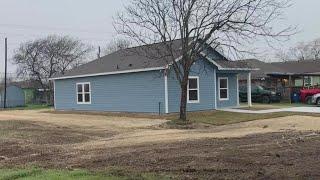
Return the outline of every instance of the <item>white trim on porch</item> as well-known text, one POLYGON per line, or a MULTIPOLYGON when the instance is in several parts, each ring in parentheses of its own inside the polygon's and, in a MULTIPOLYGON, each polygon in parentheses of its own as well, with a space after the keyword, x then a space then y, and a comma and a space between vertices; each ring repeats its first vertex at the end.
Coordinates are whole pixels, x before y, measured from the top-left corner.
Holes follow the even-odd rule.
POLYGON ((169 103, 168 100, 168 74, 167 73, 169 72, 165 72, 164 80, 165 82, 165 113, 168 114, 169 113, 169 109, 168 104, 169 103))
POLYGON ((252 107, 252 101, 251 92, 252 94, 251 89, 251 72, 249 72, 247 78, 247 96, 248 106, 251 107, 252 107))
POLYGON ((237 106, 240 106, 240 102, 239 91, 239 74, 236 75, 236 79, 237 93, 237 106))
POLYGON ((217 81, 217 75, 216 68, 214 68, 214 84, 215 82, 214 92, 215 96, 214 109, 218 109, 217 104, 217 90, 218 84, 217 86, 218 82, 217 84, 218 79, 217 81))

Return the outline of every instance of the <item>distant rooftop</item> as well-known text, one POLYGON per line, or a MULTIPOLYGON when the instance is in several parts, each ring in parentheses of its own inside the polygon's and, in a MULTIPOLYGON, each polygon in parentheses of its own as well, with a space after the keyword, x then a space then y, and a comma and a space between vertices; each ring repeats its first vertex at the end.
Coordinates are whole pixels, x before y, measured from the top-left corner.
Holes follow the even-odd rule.
POLYGON ((243 62, 254 68, 259 68, 260 70, 252 72, 252 78, 254 79, 258 79, 268 77, 268 75, 320 75, 320 60, 312 60, 298 61, 276 62, 267 63, 256 59, 248 59, 244 60, 239 60, 243 62))

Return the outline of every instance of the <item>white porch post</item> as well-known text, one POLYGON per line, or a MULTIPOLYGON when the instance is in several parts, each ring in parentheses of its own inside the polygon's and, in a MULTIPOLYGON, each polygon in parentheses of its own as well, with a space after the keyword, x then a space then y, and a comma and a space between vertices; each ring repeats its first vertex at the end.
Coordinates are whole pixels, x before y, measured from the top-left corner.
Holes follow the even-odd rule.
POLYGON ((169 113, 169 109, 168 104, 169 103, 168 98, 168 72, 166 71, 168 71, 166 68, 165 77, 164 75, 165 87, 165 113, 168 114, 169 113))
POLYGON ((215 82, 214 91, 214 109, 218 109, 217 105, 217 101, 218 97, 216 96, 218 96, 217 93, 217 87, 218 85, 217 80, 218 82, 217 77, 217 73, 215 68, 214 71, 214 84, 215 82))
POLYGON ((251 107, 252 107, 252 103, 251 90, 251 72, 248 73, 247 82, 247 96, 248 106, 251 107))

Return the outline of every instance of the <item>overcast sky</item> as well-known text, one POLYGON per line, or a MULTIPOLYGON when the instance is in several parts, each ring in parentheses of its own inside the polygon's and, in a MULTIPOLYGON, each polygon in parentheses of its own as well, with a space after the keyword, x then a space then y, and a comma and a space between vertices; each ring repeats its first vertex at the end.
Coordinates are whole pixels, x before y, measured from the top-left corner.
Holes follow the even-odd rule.
MULTIPOLYGON (((0 72, 4 72, 4 47, 3 42, 5 37, 8 37, 9 45, 9 58, 12 57, 13 50, 17 48, 20 43, 40 37, 44 37, 49 34, 68 35, 79 38, 85 42, 90 44, 96 47, 100 46, 104 46, 116 35, 112 25, 113 17, 117 11, 120 11, 125 3, 130 0, 0 0, 0 72)), ((293 6, 287 9, 285 13, 286 23, 292 25, 298 25, 300 32, 292 37, 288 42, 282 44, 281 46, 294 46, 297 42, 304 41, 308 41, 320 37, 320 20, 319 22, 320 13, 319 9, 320 5, 320 0, 293 0, 293 6)), ((9 71, 14 72, 15 68, 10 64, 9 71)), ((271 51, 267 54, 272 60, 273 55, 271 51)), ((265 52, 269 52, 267 49, 265 50, 261 47, 265 52)))

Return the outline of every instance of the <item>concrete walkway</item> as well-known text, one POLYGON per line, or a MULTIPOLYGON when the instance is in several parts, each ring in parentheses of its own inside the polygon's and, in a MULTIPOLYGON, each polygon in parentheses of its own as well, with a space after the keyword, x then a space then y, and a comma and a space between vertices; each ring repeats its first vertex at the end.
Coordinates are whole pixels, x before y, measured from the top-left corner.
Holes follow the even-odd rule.
POLYGON ((222 109, 222 111, 233 112, 241 113, 256 114, 274 113, 277 112, 293 112, 310 113, 319 113, 320 115, 320 107, 294 107, 290 108, 283 108, 277 109, 259 110, 253 110, 235 109, 222 109))

